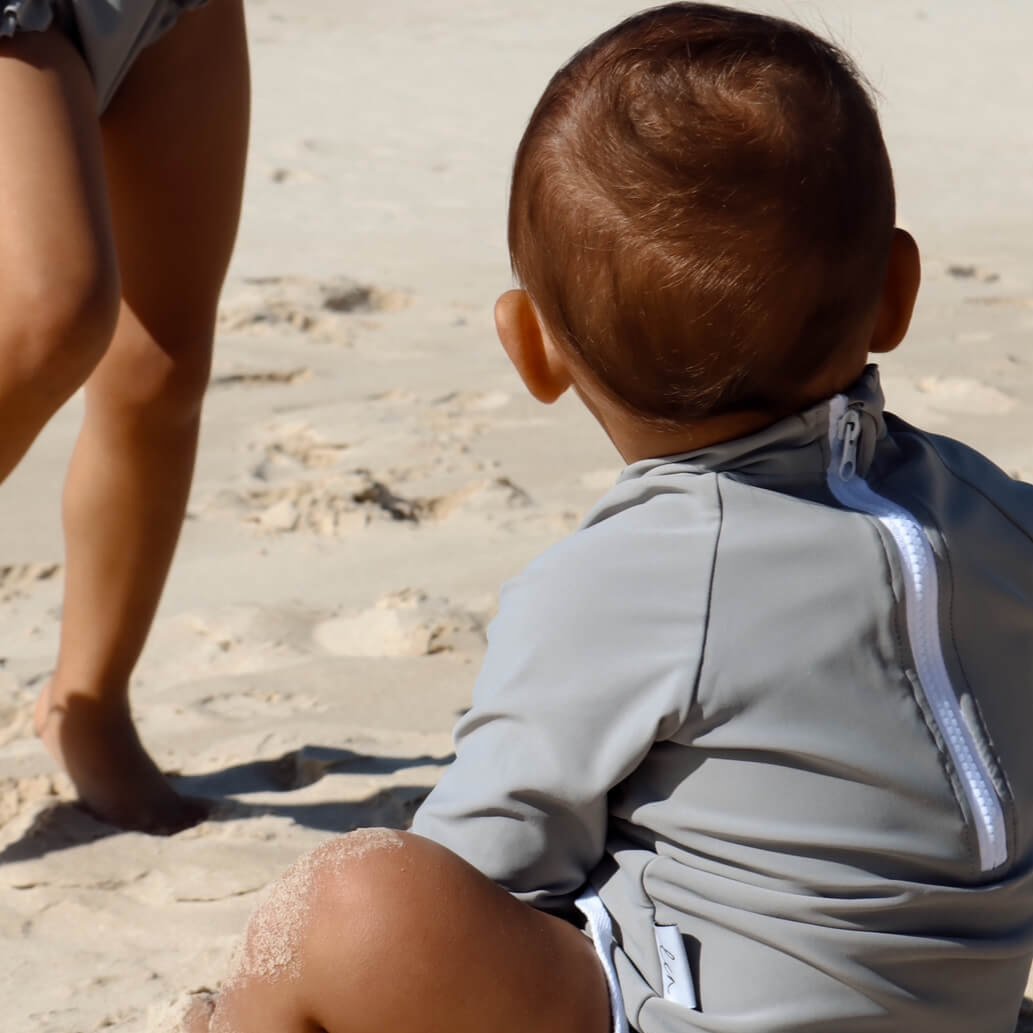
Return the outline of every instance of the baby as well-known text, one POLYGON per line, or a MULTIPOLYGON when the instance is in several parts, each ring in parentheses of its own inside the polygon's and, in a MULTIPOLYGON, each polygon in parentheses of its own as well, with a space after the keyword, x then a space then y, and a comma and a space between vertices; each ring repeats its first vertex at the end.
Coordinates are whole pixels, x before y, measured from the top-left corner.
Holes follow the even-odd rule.
POLYGON ((962 443, 920 431, 884 411, 877 370, 867 358, 896 348, 906 334, 921 276, 916 243, 895 225, 892 174, 874 108, 850 60, 827 42, 788 22, 706 4, 682 3, 635 15, 581 50, 548 84, 517 151, 509 220, 510 251, 521 288, 502 295, 495 312, 500 340, 530 393, 547 403, 573 388, 629 465, 575 535, 549 551, 505 589, 472 706, 457 728, 457 758, 416 816, 411 834, 366 830, 329 844, 298 864, 250 926, 238 971, 215 1002, 195 1009, 188 1028, 216 1033, 691 1033, 1012 1033, 1033 952, 1033 494, 962 443))

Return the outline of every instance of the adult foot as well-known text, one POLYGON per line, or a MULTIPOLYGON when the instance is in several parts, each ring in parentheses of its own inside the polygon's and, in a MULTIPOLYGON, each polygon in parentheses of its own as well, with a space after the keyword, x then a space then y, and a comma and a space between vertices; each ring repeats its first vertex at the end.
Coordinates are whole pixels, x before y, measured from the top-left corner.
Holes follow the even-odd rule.
POLYGON ((203 802, 179 796, 148 754, 139 739, 127 705, 102 705, 88 696, 73 693, 57 697, 49 683, 38 698, 35 713, 35 731, 53 757, 68 773, 84 806, 101 820, 124 829, 168 835, 203 821, 209 811, 203 802))

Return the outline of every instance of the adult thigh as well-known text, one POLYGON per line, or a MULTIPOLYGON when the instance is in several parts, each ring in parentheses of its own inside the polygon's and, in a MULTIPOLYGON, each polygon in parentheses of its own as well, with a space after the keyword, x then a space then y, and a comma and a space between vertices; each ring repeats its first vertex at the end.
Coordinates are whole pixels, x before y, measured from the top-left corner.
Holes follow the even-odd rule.
MULTIPOLYGON (((0 436, 8 446, 34 434, 57 405, 83 380, 105 349, 115 324, 119 285, 93 85, 80 54, 58 30, 23 34, 0 41, 0 180, 4 187, 0 210, 0 436)), ((0 444, 0 478, 5 472, 0 444)))
POLYGON ((142 402, 198 403, 207 373, 218 298, 234 244, 239 218, 248 137, 250 82, 242 0, 212 0, 207 6, 185 15, 172 31, 140 55, 102 120, 103 144, 122 279, 123 308, 116 350, 106 365, 117 366, 118 384, 108 386, 142 402))

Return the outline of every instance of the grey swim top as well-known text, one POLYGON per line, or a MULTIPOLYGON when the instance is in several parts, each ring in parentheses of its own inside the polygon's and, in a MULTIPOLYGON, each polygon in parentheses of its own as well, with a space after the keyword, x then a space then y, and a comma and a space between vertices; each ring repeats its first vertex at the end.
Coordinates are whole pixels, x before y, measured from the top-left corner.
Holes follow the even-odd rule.
POLYGON ((207 0, 0 0, 0 38, 13 36, 22 31, 45 31, 53 25, 67 33, 81 51, 93 78, 97 93, 99 112, 105 109, 140 52, 172 28, 183 12, 202 5, 207 0))
POLYGON ((567 917, 587 892, 597 905, 591 932, 614 975, 626 1023, 642 1033, 1013 1033, 1033 951, 1033 489, 1013 480, 964 444, 922 432, 885 412, 873 367, 853 390, 752 436, 680 457, 633 464, 576 533, 538 559, 504 590, 471 709, 457 727, 456 760, 414 818, 414 831, 441 842, 527 902, 567 917))

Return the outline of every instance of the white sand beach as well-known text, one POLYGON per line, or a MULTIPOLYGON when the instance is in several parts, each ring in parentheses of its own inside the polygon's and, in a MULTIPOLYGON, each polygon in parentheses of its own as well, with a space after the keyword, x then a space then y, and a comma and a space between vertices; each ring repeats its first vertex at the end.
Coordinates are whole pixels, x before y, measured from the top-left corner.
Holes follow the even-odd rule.
MULTIPOLYGON (((365 825, 403 826, 450 759, 452 722, 468 701, 500 584, 569 530, 620 470, 619 458, 575 401, 542 409, 525 396, 495 341, 491 306, 511 281, 504 243, 509 165, 522 127, 549 75, 578 46, 636 7, 617 0, 418 2, 414 0, 248 0, 255 80, 254 128, 244 225, 227 289, 198 472, 178 559, 133 691, 141 735, 184 791, 217 800, 210 821, 168 839, 119 832, 85 815, 31 731, 32 704, 54 661, 63 568, 58 505, 63 474, 82 409, 77 397, 54 421, 0 492, 0 1025, 4 1033, 164 1033, 180 993, 216 987, 238 936, 265 887, 297 856, 333 835, 365 825)), ((786 0, 753 5, 831 33, 852 52, 877 89, 898 180, 900 217, 924 249, 925 283, 910 341, 882 364, 890 409, 906 418, 971 442, 1013 473, 1033 479, 1033 88, 1033 5, 999 0, 786 0)))

